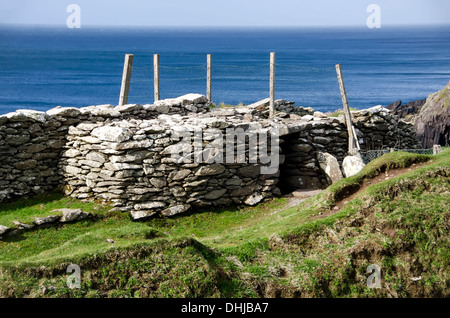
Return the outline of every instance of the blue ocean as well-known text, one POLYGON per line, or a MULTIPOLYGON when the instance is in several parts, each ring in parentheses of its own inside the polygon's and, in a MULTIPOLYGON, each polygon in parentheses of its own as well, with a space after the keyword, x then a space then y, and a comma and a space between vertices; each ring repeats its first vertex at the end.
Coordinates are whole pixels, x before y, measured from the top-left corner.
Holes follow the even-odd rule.
POLYGON ((385 106, 397 100, 407 102, 425 98, 430 94, 443 88, 450 79, 450 26, 418 27, 384 27, 380 29, 348 28, 243 29, 239 28, 89 28, 71 29, 59 27, 0 26, 0 114, 24 108, 44 111, 59 105, 80 107, 101 104, 118 104, 125 53, 134 54, 129 103, 153 104, 153 54, 160 54, 160 76, 161 98, 171 98, 190 93, 206 94, 206 54, 212 54, 213 61, 212 82, 212 100, 217 104, 248 104, 269 97, 269 54, 276 51, 276 98, 295 101, 298 106, 309 106, 321 111, 333 111, 342 107, 334 66, 341 63, 350 106, 359 109, 381 104, 385 106))

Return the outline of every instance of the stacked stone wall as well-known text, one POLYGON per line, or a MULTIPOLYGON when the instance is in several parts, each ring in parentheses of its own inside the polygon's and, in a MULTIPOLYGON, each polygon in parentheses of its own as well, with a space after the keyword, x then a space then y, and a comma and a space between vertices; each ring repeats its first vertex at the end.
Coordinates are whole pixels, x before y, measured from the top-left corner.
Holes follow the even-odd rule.
MULTIPOLYGON (((130 212, 134 219, 138 219, 157 214, 169 216, 199 208, 235 204, 253 205, 289 190, 326 187, 330 182, 320 165, 321 153, 327 153, 335 157, 340 165, 347 154, 347 130, 343 117, 329 117, 310 109, 294 108, 293 103, 280 100, 276 102, 276 117, 267 119, 267 101, 247 106, 228 108, 213 108, 203 95, 189 94, 176 99, 159 101, 153 105, 127 105, 121 106, 103 105, 80 108, 58 107, 45 112, 22 110, 0 116, 0 202, 23 196, 29 196, 62 187, 67 195, 83 200, 92 200, 112 205, 117 210, 130 212), (252 133, 268 141, 267 147, 278 145, 276 155, 269 149, 271 162, 254 160, 253 147, 261 147, 261 140, 252 146, 249 140, 252 133), (234 135, 239 131, 248 133, 242 149, 234 135), (267 171, 267 167, 275 163, 275 155, 277 159, 276 169, 267 171), (180 135, 185 137, 189 135, 188 142, 181 143, 180 135), (226 160, 232 150, 234 161, 226 160), (201 139, 196 139, 196 133, 201 133, 201 139), (240 150, 242 157, 234 157, 240 150), (231 148, 225 147, 233 140, 231 148)), ((353 112, 355 129, 362 151, 389 147, 402 148, 419 148, 413 125, 405 122, 381 107, 353 112)))

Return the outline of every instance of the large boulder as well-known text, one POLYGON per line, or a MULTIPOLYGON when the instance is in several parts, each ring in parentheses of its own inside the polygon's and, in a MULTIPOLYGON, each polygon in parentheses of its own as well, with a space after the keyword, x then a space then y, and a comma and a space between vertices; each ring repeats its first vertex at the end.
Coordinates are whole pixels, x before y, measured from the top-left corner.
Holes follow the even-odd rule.
POLYGON ((356 174, 363 169, 365 165, 362 160, 360 156, 346 156, 343 161, 342 166, 343 173, 345 177, 349 177, 354 175, 356 174))
POLYGON ((340 169, 339 164, 336 158, 332 155, 328 153, 324 153, 320 152, 318 154, 318 159, 319 165, 320 167, 327 177, 329 184, 332 184, 342 179, 342 173, 340 169))

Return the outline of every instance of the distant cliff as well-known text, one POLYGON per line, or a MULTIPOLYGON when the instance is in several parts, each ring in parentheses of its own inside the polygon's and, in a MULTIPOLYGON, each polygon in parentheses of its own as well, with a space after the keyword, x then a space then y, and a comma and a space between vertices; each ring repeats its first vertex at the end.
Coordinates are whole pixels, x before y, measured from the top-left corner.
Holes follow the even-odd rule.
POLYGON ((402 105, 400 100, 386 107, 393 113, 401 117, 406 121, 414 123, 416 128, 417 137, 422 144, 423 148, 430 148, 435 144, 446 146, 450 144, 450 81, 442 90, 429 95, 427 99, 411 102, 405 105, 402 105))

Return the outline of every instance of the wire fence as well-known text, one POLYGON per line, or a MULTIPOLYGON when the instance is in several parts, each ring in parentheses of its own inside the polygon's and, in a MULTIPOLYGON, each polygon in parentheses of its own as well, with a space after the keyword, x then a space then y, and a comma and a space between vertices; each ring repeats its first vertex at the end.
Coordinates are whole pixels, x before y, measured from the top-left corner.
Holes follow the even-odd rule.
MULTIPOLYGON (((322 111, 335 110, 342 107, 340 94, 335 67, 320 68, 291 64, 280 63, 275 65, 275 99, 284 99, 295 102, 297 106, 312 107, 316 110, 322 111)), ((214 60, 212 66, 212 101, 217 104, 250 104, 269 97, 270 73, 270 63, 252 63, 246 62, 230 64, 225 64, 214 60)), ((173 98, 189 93, 198 93, 206 95, 207 67, 206 63, 197 65, 187 64, 165 64, 162 60, 159 67, 160 85, 160 99, 173 98)), ((154 91, 153 87, 154 79, 153 61, 149 59, 140 59, 136 55, 133 65, 128 102, 145 104, 154 102, 154 91)))
POLYGON ((433 148, 428 149, 388 149, 374 150, 362 151, 360 154, 363 161, 366 164, 382 156, 387 153, 391 152, 392 151, 402 151, 412 153, 427 155, 432 155, 433 153, 433 148))

